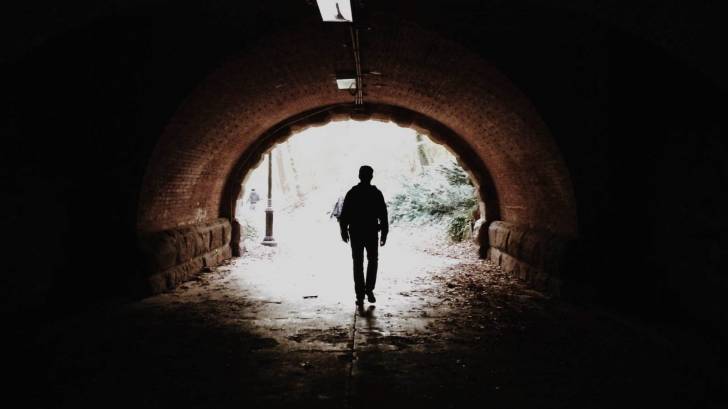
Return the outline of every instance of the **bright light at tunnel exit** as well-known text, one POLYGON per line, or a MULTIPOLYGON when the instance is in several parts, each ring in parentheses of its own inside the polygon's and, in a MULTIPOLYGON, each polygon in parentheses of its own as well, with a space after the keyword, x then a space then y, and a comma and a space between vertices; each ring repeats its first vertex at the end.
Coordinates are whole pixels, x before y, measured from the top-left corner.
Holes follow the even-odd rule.
MULTIPOLYGON (((243 184, 243 193, 237 202, 236 217, 243 227, 245 252, 241 261, 258 273, 246 275, 248 282, 267 296, 279 299, 303 300, 314 296, 322 303, 348 303, 353 296, 349 245, 341 240, 337 220, 332 213, 338 199, 343 197, 350 188, 358 183, 358 170, 361 165, 368 165, 374 168, 373 184, 381 190, 387 203, 398 196, 418 195, 411 190, 413 183, 432 184, 434 188, 425 191, 425 196, 457 194, 461 197, 474 197, 473 186, 460 186, 463 190, 439 189, 449 182, 436 170, 442 166, 455 166, 456 158, 444 147, 433 142, 426 136, 388 122, 350 120, 309 128, 276 145, 272 150, 272 201, 274 212, 273 235, 278 244, 276 248, 261 246, 265 230, 265 210, 267 206, 268 155, 263 155, 259 164, 249 172, 243 184), (251 193, 254 188, 260 200, 251 204, 251 193)), ((428 256, 421 248, 441 247, 447 239, 448 225, 428 221, 420 224, 392 223, 386 246, 380 248, 379 274, 382 286, 390 292, 399 285, 446 261, 441 258, 428 256)), ((390 223, 394 212, 393 204, 389 202, 390 223)))
MULTIPOLYGON (((273 148, 273 203, 276 210, 287 211, 300 204, 300 196, 304 196, 306 201, 313 203, 322 201, 321 206, 326 209, 358 181, 358 169, 362 164, 374 167, 374 178, 372 183, 382 191, 386 199, 390 199, 401 190, 403 179, 420 173, 423 169, 422 154, 426 156, 427 165, 431 167, 454 162, 455 158, 446 148, 433 142, 423 134, 418 142, 417 132, 412 129, 400 127, 392 123, 373 121, 356 121, 351 120, 331 123, 321 127, 312 127, 296 134, 273 148)), ((243 186, 245 196, 253 189, 264 199, 267 193, 267 155, 249 174, 243 186)), ((265 207, 265 199, 260 204, 265 207)))

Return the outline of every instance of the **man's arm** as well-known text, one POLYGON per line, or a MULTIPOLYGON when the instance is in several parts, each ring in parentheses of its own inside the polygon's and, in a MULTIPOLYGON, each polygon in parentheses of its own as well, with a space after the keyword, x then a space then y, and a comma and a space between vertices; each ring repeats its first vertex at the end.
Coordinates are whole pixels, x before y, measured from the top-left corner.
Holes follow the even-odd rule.
POLYGON ((349 242, 348 226, 349 220, 350 205, 346 205, 350 198, 350 194, 347 193, 344 200, 338 220, 339 221, 341 237, 344 242, 349 242))
POLYGON ((381 229, 381 234, 380 243, 383 247, 386 243, 389 228, 388 221, 388 213, 386 203, 384 200, 383 195, 380 190, 379 195, 379 207, 378 216, 381 229))

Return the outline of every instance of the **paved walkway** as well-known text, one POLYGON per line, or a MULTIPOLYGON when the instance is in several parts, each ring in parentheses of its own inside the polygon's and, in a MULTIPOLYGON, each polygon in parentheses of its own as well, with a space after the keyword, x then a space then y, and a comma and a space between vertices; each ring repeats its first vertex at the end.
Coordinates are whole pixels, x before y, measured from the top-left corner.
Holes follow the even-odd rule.
POLYGON ((711 380, 709 351, 687 351, 656 333, 606 314, 567 305, 524 288, 492 265, 475 257, 472 245, 436 246, 422 230, 394 230, 388 245, 383 248, 376 304, 355 309, 348 247, 338 240, 334 223, 319 223, 317 227, 327 234, 281 237, 280 248, 253 247, 247 256, 205 274, 177 290, 125 306, 105 308, 72 317, 44 330, 30 346, 27 385, 34 385, 25 395, 28 407, 221 408, 422 408, 521 408, 708 407, 720 384, 711 380))

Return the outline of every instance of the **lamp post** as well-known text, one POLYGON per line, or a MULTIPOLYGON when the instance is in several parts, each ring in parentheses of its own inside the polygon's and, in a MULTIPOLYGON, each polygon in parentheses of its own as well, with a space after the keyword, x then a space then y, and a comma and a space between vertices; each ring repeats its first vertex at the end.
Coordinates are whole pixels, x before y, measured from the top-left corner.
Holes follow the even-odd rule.
POLYGON ((273 247, 278 245, 275 240, 273 236, 273 216, 274 212, 272 206, 272 152, 268 152, 268 195, 267 208, 265 209, 266 217, 266 234, 262 243, 262 245, 273 247))

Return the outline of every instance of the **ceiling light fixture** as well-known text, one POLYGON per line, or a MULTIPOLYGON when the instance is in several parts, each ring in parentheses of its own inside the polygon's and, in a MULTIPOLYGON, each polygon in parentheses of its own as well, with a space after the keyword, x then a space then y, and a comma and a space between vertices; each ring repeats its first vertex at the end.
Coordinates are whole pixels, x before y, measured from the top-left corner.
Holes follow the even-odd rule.
POLYGON ((353 22, 353 19, 350 0, 317 0, 317 2, 321 16, 324 22, 353 22))
POLYGON ((337 88, 340 90, 346 90, 353 91, 357 89, 357 81, 355 75, 352 73, 337 73, 336 78, 337 88))

